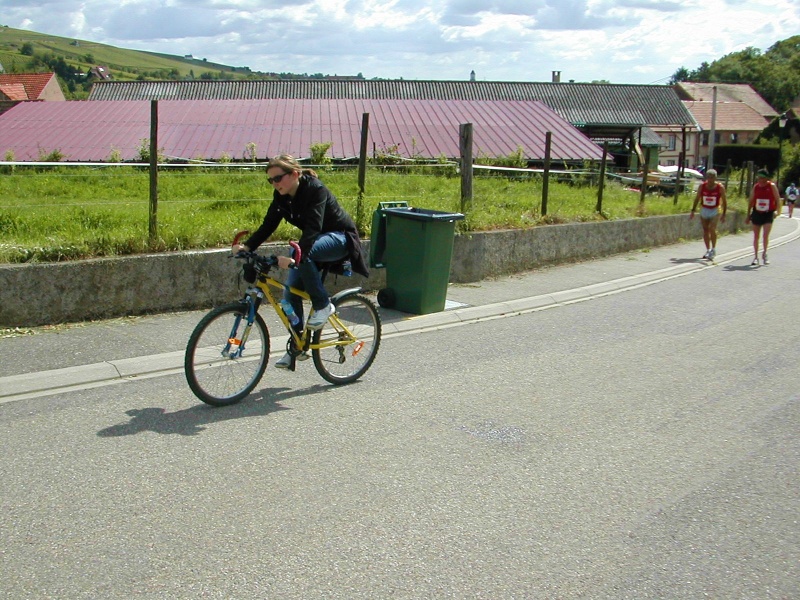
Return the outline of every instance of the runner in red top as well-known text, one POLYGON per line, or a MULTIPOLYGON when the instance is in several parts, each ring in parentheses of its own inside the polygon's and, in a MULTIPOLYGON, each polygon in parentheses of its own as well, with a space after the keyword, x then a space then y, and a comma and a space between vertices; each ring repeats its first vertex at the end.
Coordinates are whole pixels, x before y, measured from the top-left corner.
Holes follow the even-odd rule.
POLYGON ((758 257, 760 233, 763 229, 763 246, 762 261, 764 265, 769 264, 767 256, 769 237, 773 221, 779 208, 780 200, 780 194, 775 184, 769 180, 769 173, 763 169, 757 172, 757 181, 751 192, 746 222, 752 222, 754 237, 753 243, 754 257, 751 266, 759 265, 758 257))
POLYGON ((716 181, 717 171, 710 168, 706 173, 706 180, 699 186, 689 218, 693 219, 698 203, 701 204, 700 218, 703 229, 703 238, 706 248, 706 252, 703 257, 704 259, 713 260, 716 254, 717 230, 717 223, 720 218, 718 207, 722 207, 721 221, 724 222, 727 210, 726 191, 724 186, 716 181))

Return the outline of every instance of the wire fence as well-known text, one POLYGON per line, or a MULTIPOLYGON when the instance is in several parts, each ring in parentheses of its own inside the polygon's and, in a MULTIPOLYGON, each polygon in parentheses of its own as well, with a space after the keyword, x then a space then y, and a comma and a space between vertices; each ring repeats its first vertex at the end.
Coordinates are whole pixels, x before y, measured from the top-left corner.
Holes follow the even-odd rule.
MULTIPOLYGON (((199 162, 158 164, 158 193, 156 236, 149 230, 152 202, 149 163, 108 163, 18 162, 0 161, 0 262, 23 262, 29 260, 56 260, 154 251, 191 249, 225 246, 239 229, 258 227, 274 190, 266 181, 265 162, 219 164, 199 162)), ((462 231, 526 227, 538 224, 602 218, 621 218, 642 215, 641 177, 633 174, 600 171, 593 168, 524 168, 499 165, 474 165, 475 198, 459 225, 462 231), (622 199, 605 204, 598 218, 597 195, 607 185, 622 199), (562 184, 546 189, 546 179, 562 184), (546 221, 542 205, 550 202, 546 221)), ((394 164, 367 165, 365 188, 360 190, 356 164, 307 165, 315 169, 351 215, 364 235, 370 234, 372 211, 380 202, 406 200, 410 206, 458 213, 461 208, 459 191, 460 171, 459 163, 400 161, 394 164)), ((673 212, 674 177, 648 177, 653 207, 673 212)), ((297 234, 291 226, 283 223, 272 239, 290 239, 297 234)), ((691 193, 693 182, 686 179, 683 199, 691 193)))

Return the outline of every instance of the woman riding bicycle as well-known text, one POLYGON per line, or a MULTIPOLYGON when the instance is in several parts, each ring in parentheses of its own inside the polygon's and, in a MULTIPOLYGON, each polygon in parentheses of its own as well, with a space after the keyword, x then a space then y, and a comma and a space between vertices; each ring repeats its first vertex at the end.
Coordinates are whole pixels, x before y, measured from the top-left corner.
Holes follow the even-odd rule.
MULTIPOLYGON (((302 258, 296 268, 290 270, 285 285, 307 291, 311 299, 313 311, 308 320, 307 327, 311 330, 320 329, 335 310, 323 285, 317 263, 339 261, 349 257, 354 271, 368 278, 369 273, 362 251, 361 243, 353 220, 340 205, 335 197, 319 179, 314 169, 303 169, 295 158, 284 153, 269 160, 266 170, 269 182, 274 188, 272 201, 261 225, 238 249, 252 252, 272 235, 283 219, 301 230, 299 242, 302 258)), ((303 308, 301 299, 286 289, 283 297, 291 303, 300 320, 295 327, 301 332, 303 327, 303 308)), ((289 353, 275 364, 280 368, 288 368, 292 362, 289 353)))

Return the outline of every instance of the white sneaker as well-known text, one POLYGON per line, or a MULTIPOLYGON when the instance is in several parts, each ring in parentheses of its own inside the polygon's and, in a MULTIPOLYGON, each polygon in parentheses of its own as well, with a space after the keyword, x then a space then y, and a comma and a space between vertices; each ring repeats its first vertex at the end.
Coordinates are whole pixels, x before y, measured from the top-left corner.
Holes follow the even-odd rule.
POLYGON ((765 253, 762 254, 762 261, 764 265, 768 265, 769 263, 766 251, 765 253))
POLYGON ((331 302, 324 308, 314 312, 307 321, 306 327, 312 331, 320 329, 324 326, 330 316, 335 313, 335 308, 331 302))
POLYGON ((758 257, 754 258, 752 262, 751 261, 751 266, 758 266, 759 264, 758 257))
POLYGON ((292 359, 291 355, 287 351, 284 356, 275 363, 275 368, 286 369, 290 368, 292 359))
POLYGON ((708 257, 711 261, 712 260, 715 258, 716 254, 715 248, 711 248, 709 251, 708 257))
MULTIPOLYGON (((284 356, 275 363, 275 367, 281 369, 289 369, 291 366, 291 354, 287 352, 284 356)), ((309 357, 308 353, 304 352, 295 357, 295 361, 303 361, 308 359, 309 357)))

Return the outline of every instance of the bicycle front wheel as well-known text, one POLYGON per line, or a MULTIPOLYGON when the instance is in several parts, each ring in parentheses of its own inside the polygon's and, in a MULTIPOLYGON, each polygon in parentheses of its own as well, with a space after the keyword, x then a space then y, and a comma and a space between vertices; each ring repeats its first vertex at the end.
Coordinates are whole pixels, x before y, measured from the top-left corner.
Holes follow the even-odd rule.
POLYGON ((269 332, 263 319, 257 312, 252 326, 246 334, 248 305, 238 302, 215 308, 202 318, 189 338, 185 355, 185 374, 190 388, 201 401, 214 406, 226 406, 238 402, 249 394, 259 382, 265 370, 269 354, 269 332))
POLYGON ((352 294, 339 299, 335 302, 336 312, 330 318, 323 328, 315 332, 312 341, 315 346, 322 346, 311 351, 315 366, 320 375, 327 381, 334 384, 344 384, 353 382, 363 375, 371 366, 379 349, 381 338, 381 320, 377 309, 373 303, 363 295, 352 294))

